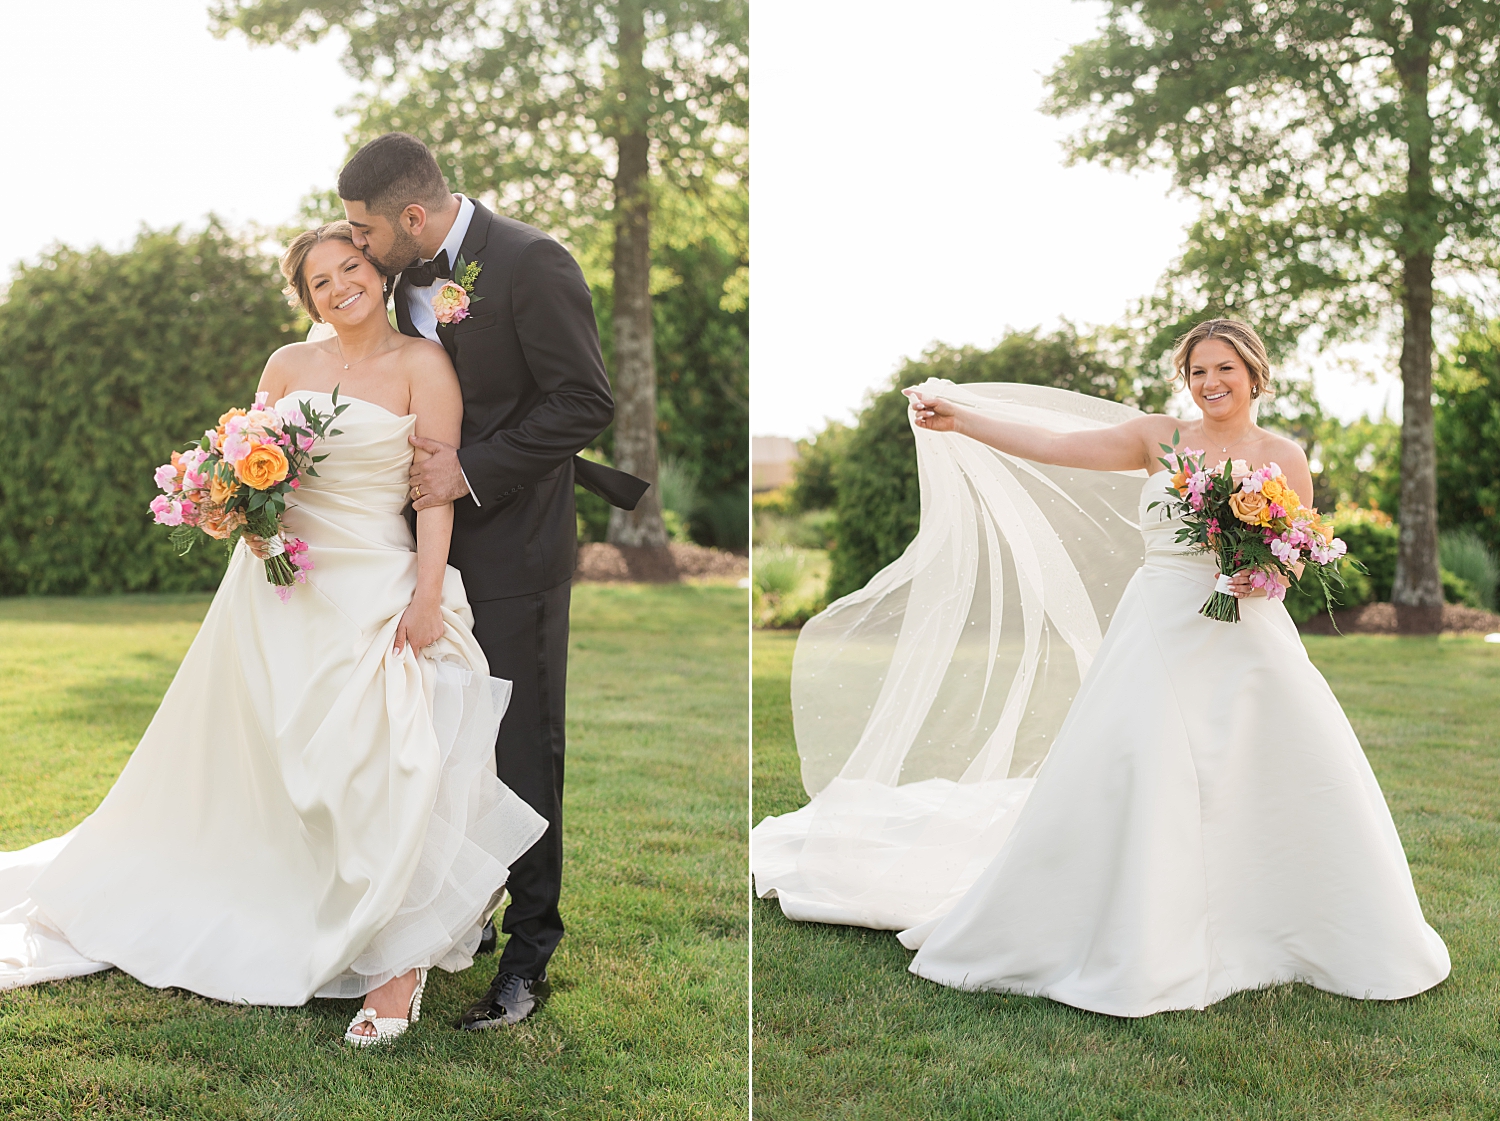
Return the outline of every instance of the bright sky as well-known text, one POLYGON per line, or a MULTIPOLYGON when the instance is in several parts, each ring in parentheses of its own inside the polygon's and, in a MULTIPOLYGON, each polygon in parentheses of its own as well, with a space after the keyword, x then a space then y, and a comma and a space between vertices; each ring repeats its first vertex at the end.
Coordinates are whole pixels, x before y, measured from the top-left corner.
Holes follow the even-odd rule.
POLYGON ((0 284, 19 259, 32 259, 54 242, 124 248, 142 226, 199 225, 211 210, 235 226, 286 223, 309 191, 332 186, 345 153, 344 128, 335 109, 351 99, 357 86, 338 64, 339 45, 330 41, 298 51, 250 47, 241 36, 218 41, 208 33, 207 0, 151 0, 141 4, 112 0, 74 0, 68 4, 6 3, 6 65, 0 69, 0 104, 6 105, 7 174, 0 178, 0 210, 9 218, 0 228, 0 284))
MULTIPOLYGON (((1125 176, 1089 166, 1063 168, 1058 143, 1068 127, 1038 113, 1044 75, 1067 45, 1090 35, 1100 6, 1093 0, 945 0, 917 9, 880 0, 754 0, 752 431, 800 436, 856 410, 869 387, 883 384, 903 356, 917 354, 933 340, 989 345, 1009 326, 1109 323, 1151 287, 1177 250, 1191 208, 1169 196, 1163 175, 1125 176)), ((306 193, 332 185, 346 148, 338 110, 356 91, 332 41, 295 52, 210 36, 205 0, 75 0, 65 11, 34 2, 6 4, 8 64, 0 70, 0 103, 8 105, 9 173, 0 178, 0 280, 52 244, 127 246, 140 226, 198 225, 211 210, 236 226, 287 222, 306 193)), ((1325 407, 1349 417, 1400 399, 1390 374, 1376 387, 1332 368, 1318 376, 1325 407)))
MULTIPOLYGON (((886 0, 756 0, 753 11, 752 432, 800 437, 821 428, 824 418, 849 420, 870 388, 884 386, 903 356, 916 356, 933 341, 990 346, 1009 328, 1053 327, 1062 316, 1084 326, 1120 320, 1131 300, 1148 293, 1179 249, 1195 208, 1170 194, 1166 174, 1125 175, 1090 165, 1064 167, 1059 141, 1072 127, 1040 113, 1044 76, 1070 44, 1092 37, 1103 5, 1092 0, 941 0, 916 7, 886 0)), ((1389 404, 1399 414, 1399 386, 1390 372, 1378 382, 1322 362, 1315 383, 1326 410, 1349 419, 1389 404)))

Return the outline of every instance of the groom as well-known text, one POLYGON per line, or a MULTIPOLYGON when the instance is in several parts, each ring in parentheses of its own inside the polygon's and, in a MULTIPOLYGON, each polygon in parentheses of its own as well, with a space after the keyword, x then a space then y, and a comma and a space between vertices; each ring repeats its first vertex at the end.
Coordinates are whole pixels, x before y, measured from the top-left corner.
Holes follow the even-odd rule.
MULTIPOLYGON (((416 511, 452 501, 455 515, 449 562, 461 572, 474 616, 474 630, 495 677, 511 680, 514 690, 495 745, 498 777, 549 821, 549 830, 511 869, 502 930, 509 936, 488 994, 464 1014, 461 1027, 474 1030, 519 1023, 536 1009, 548 961, 564 932, 558 908, 562 869, 561 812, 569 603, 576 548, 575 481, 619 507, 633 509, 648 484, 575 456, 612 422, 614 408, 588 289, 577 263, 557 241, 531 226, 493 214, 475 200, 451 193, 430 150, 413 136, 391 132, 368 143, 343 167, 337 186, 358 246, 386 275, 400 274, 393 298, 400 331, 440 342, 456 368, 464 400, 461 447, 412 437, 432 457, 411 469, 410 492, 416 511), (468 315, 455 322, 434 299, 450 280, 467 288, 468 315)), ((495 943, 492 923, 480 948, 495 943)))

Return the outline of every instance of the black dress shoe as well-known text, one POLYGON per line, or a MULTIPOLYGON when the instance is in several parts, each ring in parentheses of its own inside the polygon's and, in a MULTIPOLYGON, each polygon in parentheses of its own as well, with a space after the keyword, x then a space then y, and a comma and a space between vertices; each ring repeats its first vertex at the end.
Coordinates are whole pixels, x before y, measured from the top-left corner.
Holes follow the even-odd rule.
POLYGON ((460 1024, 461 1030, 474 1031, 516 1025, 527 1019, 543 1003, 549 989, 546 973, 534 980, 522 978, 513 973, 503 972, 496 978, 483 998, 465 1011, 460 1024))
POLYGON ((494 953, 497 945, 497 933, 492 917, 484 926, 478 946, 475 952, 475 956, 488 955, 494 953))

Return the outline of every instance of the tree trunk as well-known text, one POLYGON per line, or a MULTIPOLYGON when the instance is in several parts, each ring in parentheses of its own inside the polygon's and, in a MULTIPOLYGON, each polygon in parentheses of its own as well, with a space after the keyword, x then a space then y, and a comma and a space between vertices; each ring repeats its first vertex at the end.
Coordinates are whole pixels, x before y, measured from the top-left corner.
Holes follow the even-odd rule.
POLYGON ((1433 363, 1432 326, 1433 288, 1433 252, 1437 239, 1431 169, 1432 126, 1428 101, 1432 51, 1424 6, 1414 5, 1411 47, 1397 63, 1406 93, 1408 163, 1405 231, 1403 235, 1403 341, 1400 362, 1403 385, 1403 403, 1398 557, 1392 597, 1401 633, 1437 633, 1441 630, 1443 601, 1437 551, 1435 447, 1432 399, 1433 363))
MULTIPOLYGON (((614 182, 615 236, 613 262, 614 302, 613 310, 616 414, 614 425, 615 466, 656 484, 658 478, 654 336, 650 282, 649 86, 643 58, 645 43, 645 17, 640 0, 621 2, 618 53, 620 87, 623 94, 617 139, 618 166, 614 182)), ((615 545, 664 549, 668 542, 657 486, 651 486, 634 511, 612 510, 607 540, 615 545)))
POLYGON ((1435 633, 1440 632, 1443 600, 1437 553, 1435 450, 1432 393, 1432 257, 1425 255, 1406 261, 1403 301, 1404 327, 1400 364, 1404 388, 1403 401, 1398 559, 1392 597, 1401 633, 1435 633))

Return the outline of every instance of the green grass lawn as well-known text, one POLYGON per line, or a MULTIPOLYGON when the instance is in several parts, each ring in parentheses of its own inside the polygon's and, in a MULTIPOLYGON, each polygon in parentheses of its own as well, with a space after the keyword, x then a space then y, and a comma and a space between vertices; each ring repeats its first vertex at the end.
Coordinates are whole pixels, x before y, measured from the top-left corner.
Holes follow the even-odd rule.
MULTIPOLYGON (((1235 996, 1203 1012, 1169 1013, 1130 1022, 1087 1013, 1042 999, 958 992, 907 974, 911 955, 888 933, 786 921, 772 899, 754 905, 755 1106, 757 1119, 832 1118, 1047 1119, 1500 1118, 1500 648, 1471 638, 1416 639, 1368 637, 1308 638, 1308 649, 1349 713, 1390 802, 1428 919, 1446 940, 1454 962, 1453 976, 1432 992, 1399 1003, 1358 1002, 1294 984, 1235 996)), ((755 632, 753 820, 803 805, 787 690, 794 634, 755 632)))
MULTIPOLYGON (((315 1000, 299 1010, 240 1007, 144 986, 117 972, 0 994, 0 1115, 9 1118, 479 1119, 728 1118, 746 1116, 747 990, 745 908, 746 592, 728 586, 580 586, 574 590, 563 911, 569 932, 551 966, 555 994, 544 1011, 521 1028, 472 1036, 452 1029, 463 1007, 483 993, 493 974, 492 958, 459 975, 434 972, 417 1026, 389 1048, 352 1052, 340 1040, 358 1001, 315 1000)), ((207 607, 208 597, 0 600, 0 848, 15 848, 64 832, 86 815, 106 792, 156 708, 207 607)))

